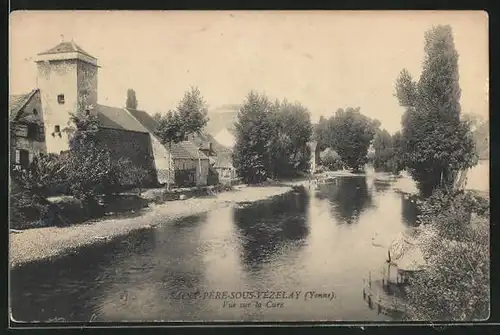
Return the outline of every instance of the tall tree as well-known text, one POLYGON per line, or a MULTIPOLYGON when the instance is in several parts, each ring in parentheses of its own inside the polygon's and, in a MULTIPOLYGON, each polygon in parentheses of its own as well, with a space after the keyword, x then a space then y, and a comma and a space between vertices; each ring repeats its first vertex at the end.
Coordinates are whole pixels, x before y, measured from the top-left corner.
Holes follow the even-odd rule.
POLYGON ((326 129, 323 137, 327 147, 333 148, 340 156, 345 164, 350 168, 356 171, 362 169, 367 160, 367 153, 370 145, 380 124, 379 120, 373 120, 360 113, 360 107, 356 108, 348 108, 345 110, 341 109, 337 110, 336 114, 328 119, 326 129))
POLYGON ((135 90, 132 89, 128 89, 127 91, 126 108, 131 109, 137 109, 138 105, 138 101, 136 97, 136 93, 135 90))
POLYGON ((207 112, 208 111, 206 103, 197 87, 191 87, 191 89, 185 92, 184 96, 179 103, 175 111, 170 111, 165 115, 156 114, 155 117, 158 124, 155 132, 163 144, 169 146, 169 167, 168 171, 169 175, 167 179, 167 190, 170 186, 171 154, 172 144, 185 140, 188 135, 193 134, 200 133, 206 125, 208 121, 207 112))
POLYGON ((270 165, 267 170, 272 178, 291 177, 308 169, 309 162, 310 150, 307 144, 310 141, 312 133, 312 128, 310 120, 310 115, 307 109, 299 103, 291 103, 286 100, 282 102, 277 101, 272 105, 270 119, 272 130, 272 137, 268 146, 269 153, 270 165))
POLYGON ((375 153, 374 158, 374 168, 377 170, 386 171, 390 170, 389 164, 393 157, 393 149, 392 138, 388 131, 384 129, 378 131, 374 139, 373 145, 375 153))
POLYGON ((268 148, 271 142, 270 140, 273 131, 270 120, 270 117, 272 105, 267 97, 251 90, 238 114, 238 119, 235 125, 236 133, 236 142, 233 151, 233 163, 238 175, 243 179, 245 183, 256 183, 264 181, 268 178, 268 174, 266 170, 269 165, 269 161, 268 148))
POLYGON ((407 70, 403 70, 396 82, 396 95, 401 105, 406 109, 402 121, 402 140, 405 164, 411 175, 416 181, 423 195, 430 195, 436 187, 450 187, 458 170, 471 167, 477 163, 477 157, 468 121, 460 121, 460 93, 458 67, 458 54, 455 49, 451 26, 437 26, 428 31, 425 35, 425 59, 423 65, 423 70, 418 83, 413 80, 407 70))

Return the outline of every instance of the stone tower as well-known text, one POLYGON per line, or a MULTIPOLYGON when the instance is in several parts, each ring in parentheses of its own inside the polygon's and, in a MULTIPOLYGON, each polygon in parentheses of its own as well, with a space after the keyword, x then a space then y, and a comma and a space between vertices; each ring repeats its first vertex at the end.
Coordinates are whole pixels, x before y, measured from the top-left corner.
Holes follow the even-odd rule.
POLYGON ((44 52, 38 54, 36 61, 38 72, 37 80, 40 91, 45 128, 45 137, 48 153, 60 153, 69 149, 68 135, 64 130, 71 124, 70 115, 87 108, 91 108, 97 104, 97 73, 98 67, 96 58, 90 55, 72 41, 68 42, 62 41, 60 44, 44 52))

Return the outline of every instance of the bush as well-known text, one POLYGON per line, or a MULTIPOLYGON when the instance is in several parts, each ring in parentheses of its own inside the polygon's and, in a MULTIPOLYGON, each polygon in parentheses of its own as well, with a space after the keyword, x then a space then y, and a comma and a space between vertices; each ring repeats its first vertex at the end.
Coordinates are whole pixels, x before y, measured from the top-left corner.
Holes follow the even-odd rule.
POLYGON ((424 255, 427 259, 428 268, 412 277, 408 288, 409 318, 413 320, 447 320, 460 321, 484 319, 488 317, 489 309, 489 210, 487 210, 487 199, 480 200, 468 193, 461 192, 452 194, 441 191, 437 191, 422 205, 421 223, 430 225, 438 231, 422 248, 424 255))

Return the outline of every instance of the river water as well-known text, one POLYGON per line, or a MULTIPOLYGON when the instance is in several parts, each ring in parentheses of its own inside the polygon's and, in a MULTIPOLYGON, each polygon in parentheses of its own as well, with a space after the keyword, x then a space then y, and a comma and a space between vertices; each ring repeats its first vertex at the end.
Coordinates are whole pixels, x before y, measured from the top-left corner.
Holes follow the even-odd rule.
POLYGON ((88 247, 76 254, 53 261, 28 265, 11 272, 11 302, 13 318, 18 321, 182 321, 252 320, 271 321, 315 321, 324 320, 339 321, 390 320, 390 318, 368 308, 362 297, 363 281, 370 271, 378 271, 384 264, 387 249, 375 246, 373 240, 374 236, 382 236, 388 240, 415 222, 415 207, 397 190, 398 186, 409 182, 371 173, 367 176, 341 177, 334 183, 320 186, 318 190, 301 188, 287 194, 262 202, 214 211, 135 233, 104 245, 88 247), (235 300, 216 299, 216 291, 239 292, 284 291, 291 299, 283 300, 271 295, 235 300), (329 294, 332 299, 326 298, 305 299, 306 291, 329 294), (184 296, 181 300, 178 295, 197 292, 207 299, 184 296), (228 302, 234 302, 236 307, 229 307, 228 302))

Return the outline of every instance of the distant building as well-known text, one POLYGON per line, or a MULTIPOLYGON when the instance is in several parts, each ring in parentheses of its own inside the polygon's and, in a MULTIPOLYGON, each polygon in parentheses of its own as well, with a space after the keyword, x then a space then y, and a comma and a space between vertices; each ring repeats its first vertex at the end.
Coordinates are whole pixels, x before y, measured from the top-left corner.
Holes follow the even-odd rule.
POLYGON ((220 181, 224 183, 237 179, 237 174, 232 162, 231 152, 223 152, 218 155, 216 160, 214 163, 214 167, 218 173, 220 181))
POLYGON ((47 153, 61 154, 69 150, 69 136, 64 130, 70 123, 70 114, 86 108, 97 117, 100 124, 99 135, 111 152, 114 159, 127 158, 135 165, 150 171, 149 179, 152 184, 165 183, 169 175, 171 184, 185 180, 187 184, 206 185, 209 162, 208 157, 190 142, 186 141, 173 145, 170 153, 154 134, 156 123, 150 115, 146 112, 102 105, 98 104, 97 88, 98 82, 98 68, 97 59, 86 52, 72 41, 63 42, 53 48, 39 54, 36 60, 38 71, 38 87, 29 93, 10 97, 9 116, 11 135, 11 160, 15 166, 27 167, 36 155, 47 153))

